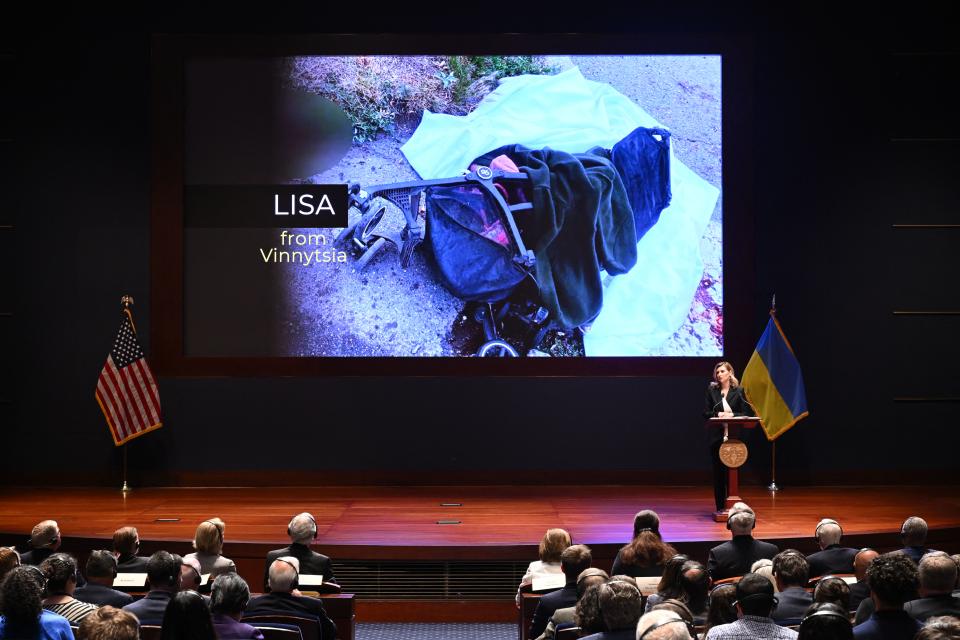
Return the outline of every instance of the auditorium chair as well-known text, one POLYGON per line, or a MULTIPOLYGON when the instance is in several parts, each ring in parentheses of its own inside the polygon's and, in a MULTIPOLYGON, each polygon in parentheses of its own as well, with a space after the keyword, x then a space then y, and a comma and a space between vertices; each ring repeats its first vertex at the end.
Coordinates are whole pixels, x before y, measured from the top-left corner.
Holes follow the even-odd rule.
POLYGON ((160 626, 154 625, 141 625, 140 630, 140 640, 161 640, 162 636, 162 631, 160 626))
POLYGON ((571 627, 565 627, 557 630, 555 636, 556 640, 575 640, 581 637, 582 633, 582 629, 576 625, 571 627))
POLYGON ((254 625, 256 629, 260 631, 263 636, 264 640, 302 640, 303 636, 298 628, 286 628, 267 626, 254 625))
POLYGON ((854 584, 857 582, 856 575, 851 573, 842 573, 840 574, 827 574, 810 578, 807 585, 808 589, 814 589, 821 580, 828 577, 835 577, 843 579, 848 585, 854 584))
POLYGON ((321 640, 321 631, 319 622, 315 619, 304 618, 295 616, 275 615, 257 615, 255 616, 244 616, 241 621, 251 625, 256 626, 260 623, 277 623, 295 626, 300 629, 302 640, 321 640))

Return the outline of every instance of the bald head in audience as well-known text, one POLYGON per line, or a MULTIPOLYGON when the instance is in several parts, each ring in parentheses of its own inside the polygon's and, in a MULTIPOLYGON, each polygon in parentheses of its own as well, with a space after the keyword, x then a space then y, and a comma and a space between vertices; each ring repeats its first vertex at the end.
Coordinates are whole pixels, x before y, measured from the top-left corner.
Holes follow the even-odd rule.
POLYGON ((271 592, 278 592, 289 593, 296 589, 299 572, 299 560, 291 556, 285 556, 275 560, 271 565, 269 569, 269 585, 271 592))
POLYGON ((881 554, 875 550, 869 548, 860 551, 856 556, 854 560, 854 569, 858 582, 865 581, 866 571, 871 562, 881 554))

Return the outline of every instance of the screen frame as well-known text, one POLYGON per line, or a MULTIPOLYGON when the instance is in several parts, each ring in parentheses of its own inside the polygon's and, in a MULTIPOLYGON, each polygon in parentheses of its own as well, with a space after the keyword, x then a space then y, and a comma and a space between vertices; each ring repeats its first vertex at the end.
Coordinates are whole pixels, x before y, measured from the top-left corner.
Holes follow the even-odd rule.
POLYGON ((616 34, 357 34, 301 35, 153 35, 151 55, 152 91, 151 277, 150 334, 153 367, 159 376, 179 377, 282 376, 432 376, 455 375, 512 376, 617 376, 704 375, 719 360, 746 360, 754 342, 754 258, 753 136, 754 86, 752 40, 741 34, 674 34, 652 33, 616 34), (200 56, 259 57, 310 55, 438 55, 453 52, 465 55, 591 54, 596 55, 722 55, 722 107, 723 299, 724 355, 717 357, 685 357, 681 356, 549 358, 397 357, 201 357, 184 355, 184 295, 183 234, 185 67, 187 59, 200 56))

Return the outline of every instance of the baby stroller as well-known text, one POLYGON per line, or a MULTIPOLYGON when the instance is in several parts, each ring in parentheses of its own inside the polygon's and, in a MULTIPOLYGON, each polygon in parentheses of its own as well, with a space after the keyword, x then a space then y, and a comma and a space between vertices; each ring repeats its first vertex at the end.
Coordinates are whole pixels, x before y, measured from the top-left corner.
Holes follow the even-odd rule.
MULTIPOLYGON (((474 164, 459 177, 385 184, 366 189, 354 183, 348 187, 352 223, 338 234, 334 243, 354 249, 357 271, 365 268, 379 252, 391 245, 399 251, 401 265, 406 267, 416 247, 426 240, 440 279, 452 294, 468 303, 467 314, 482 326, 485 341, 476 352, 478 356, 513 356, 532 354, 549 330, 574 331, 579 326, 563 326, 554 320, 548 307, 563 315, 565 310, 545 301, 535 275, 554 265, 554 257, 537 268, 537 257, 530 246, 537 246, 531 190, 532 176, 525 171, 509 172, 474 164), (386 200, 403 213, 403 228, 382 224, 388 207, 386 200), (509 341, 503 338, 503 330, 509 326, 509 341)), ((635 243, 655 222, 670 200, 669 173, 669 131, 639 127, 609 150, 591 150, 584 162, 604 165, 624 194, 619 212, 628 219, 630 234, 631 267, 635 258, 635 243)), ((575 235, 579 257, 593 255, 594 237, 575 235)), ((550 153, 513 146, 501 148, 532 153, 550 153)), ((544 172, 534 168, 538 187, 543 184, 544 172)), ((558 175, 550 165, 549 181, 558 175)), ((574 160, 577 175, 584 171, 574 160)), ((595 258, 590 258, 594 269, 599 270, 595 258)), ((562 172, 564 164, 558 162, 556 171, 562 172)))
POLYGON ((508 191, 519 195, 529 178, 524 172, 514 173, 480 166, 451 178, 383 184, 365 190, 355 183, 348 185, 349 205, 354 210, 353 221, 336 236, 335 244, 352 248, 358 257, 354 267, 361 271, 382 251, 391 245, 398 250, 401 266, 407 266, 415 249, 427 239, 439 276, 449 291, 466 302, 474 320, 482 325, 485 341, 477 352, 478 356, 519 356, 517 348, 501 338, 499 329, 506 321, 518 321, 527 328, 521 341, 528 350, 537 344, 550 327, 548 311, 516 290, 537 291, 533 271, 536 261, 533 251, 528 249, 514 213, 533 210, 530 202, 507 203, 508 191), (384 200, 389 201, 403 213, 404 225, 399 231, 382 224, 388 208, 384 200))

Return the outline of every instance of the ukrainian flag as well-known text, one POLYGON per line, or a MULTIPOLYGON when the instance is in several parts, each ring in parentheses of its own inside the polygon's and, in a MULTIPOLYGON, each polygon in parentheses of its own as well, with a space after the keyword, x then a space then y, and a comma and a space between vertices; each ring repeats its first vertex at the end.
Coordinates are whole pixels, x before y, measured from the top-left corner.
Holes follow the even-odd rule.
POLYGON ((748 400, 761 420, 761 424, 769 441, 773 441, 788 430, 808 414, 804 384, 799 364, 791 347, 772 311, 770 319, 744 371, 741 384, 748 400))

